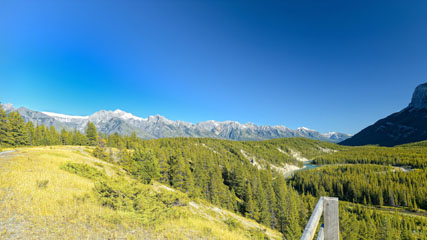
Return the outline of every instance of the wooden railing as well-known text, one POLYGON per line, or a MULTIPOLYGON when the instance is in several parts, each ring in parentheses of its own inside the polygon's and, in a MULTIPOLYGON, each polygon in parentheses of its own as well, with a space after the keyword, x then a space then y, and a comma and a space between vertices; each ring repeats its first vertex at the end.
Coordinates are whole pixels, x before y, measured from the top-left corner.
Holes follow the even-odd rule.
POLYGON ((317 240, 339 240, 339 223, 338 198, 328 197, 321 197, 318 202, 304 230, 301 240, 312 240, 314 236, 321 217, 323 212, 323 224, 320 228, 318 233, 317 240))

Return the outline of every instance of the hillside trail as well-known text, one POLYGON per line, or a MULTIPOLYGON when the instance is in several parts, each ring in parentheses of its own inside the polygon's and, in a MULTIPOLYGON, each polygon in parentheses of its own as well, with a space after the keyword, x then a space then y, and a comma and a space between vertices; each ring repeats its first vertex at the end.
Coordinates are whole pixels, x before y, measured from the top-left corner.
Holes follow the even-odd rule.
POLYGON ((6 157, 7 156, 11 153, 15 152, 17 150, 6 150, 8 151, 4 151, 0 152, 0 159, 2 157, 6 157))
POLYGON ((3 167, 3 166, 5 163, 10 161, 10 160, 9 156, 16 152, 16 150, 6 150, 8 151, 4 151, 0 152, 0 171, 3 167))

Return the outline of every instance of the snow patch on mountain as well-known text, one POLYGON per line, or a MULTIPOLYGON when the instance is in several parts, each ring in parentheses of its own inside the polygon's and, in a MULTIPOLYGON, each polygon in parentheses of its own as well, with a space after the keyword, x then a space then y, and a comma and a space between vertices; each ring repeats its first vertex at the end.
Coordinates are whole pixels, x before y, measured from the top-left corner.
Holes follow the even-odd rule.
POLYGON ((68 122, 74 119, 79 119, 84 120, 89 119, 89 116, 77 116, 61 114, 57 113, 47 112, 40 112, 42 113, 49 116, 61 121, 66 121, 68 122))
MULTIPOLYGON (((105 134, 110 134, 117 133, 123 135, 129 135, 134 131, 138 137, 146 139, 170 137, 203 137, 250 141, 253 140, 265 140, 278 138, 301 137, 325 141, 338 142, 348 138, 348 135, 339 133, 329 134, 325 134, 303 127, 294 130, 282 125, 272 126, 265 125, 259 126, 249 122, 243 124, 236 121, 217 121, 211 120, 195 124, 188 122, 170 120, 160 115, 149 116, 145 118, 138 117, 132 114, 119 109, 113 111, 109 110, 101 110, 89 116, 76 116, 50 112, 38 112, 22 107, 17 109, 26 122, 31 121, 35 124, 40 125, 53 126, 58 129, 75 130, 84 131, 88 121, 93 122, 99 131, 105 134)), ((2 104, 7 112, 16 110, 12 104, 2 104)))
POLYGON ((298 129, 296 130, 303 131, 316 131, 314 130, 313 130, 303 126, 303 127, 296 128, 298 129))
POLYGON ((131 119, 139 121, 146 121, 147 119, 142 118, 134 116, 133 114, 123 111, 119 109, 117 109, 113 112, 114 116, 117 116, 122 119, 126 120, 131 119))
POLYGON ((8 103, 4 104, 2 104, 3 108, 6 112, 14 111, 15 109, 13 105, 14 104, 8 103))

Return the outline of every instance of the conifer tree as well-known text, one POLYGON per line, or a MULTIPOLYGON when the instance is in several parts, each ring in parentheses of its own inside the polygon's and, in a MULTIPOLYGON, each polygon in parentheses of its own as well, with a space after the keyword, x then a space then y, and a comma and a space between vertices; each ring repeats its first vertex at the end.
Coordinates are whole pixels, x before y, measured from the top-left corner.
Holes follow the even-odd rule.
POLYGON ((257 202, 257 214, 255 218, 258 222, 262 223, 268 226, 270 223, 270 213, 268 208, 268 204, 263 185, 262 184, 260 180, 260 178, 259 171, 256 171, 255 176, 253 182, 254 189, 255 195, 254 193, 256 204, 257 202))
POLYGON ((170 182, 172 186, 184 192, 188 192, 193 190, 194 186, 194 184, 190 169, 187 161, 181 156, 177 156, 179 157, 174 158, 172 162, 171 163, 171 182, 170 182))
POLYGON ((97 136, 98 138, 97 130, 94 123, 92 122, 88 122, 87 125, 86 130, 87 144, 91 146, 95 146, 97 142, 97 136))
POLYGON ((47 145, 57 145, 61 144, 60 137, 56 130, 54 126, 50 126, 49 129, 48 137, 49 139, 49 144, 47 145))
POLYGON ((287 235, 289 239, 296 239, 301 235, 302 229, 300 225, 299 224, 299 210, 297 204, 297 195, 296 193, 292 193, 287 199, 287 212, 285 216, 286 228, 286 235, 287 235))
POLYGON ((13 142, 14 147, 15 146, 19 146, 26 145, 28 144, 28 140, 27 135, 25 129, 25 124, 24 120, 19 113, 15 111, 16 112, 13 112, 9 113, 8 120, 9 118, 9 124, 10 136, 13 142))
POLYGON ((6 146, 13 145, 12 136, 11 138, 10 131, 10 127, 8 119, 8 117, 1 104, 0 105, 0 146, 6 146))
POLYGON ((72 145, 73 143, 73 133, 71 132, 66 131, 65 129, 62 129, 60 134, 61 144, 66 145, 72 145))
POLYGON ((34 125, 30 120, 28 123, 27 121, 25 128, 27 135, 27 144, 31 146, 35 145, 35 141, 34 136, 35 132, 34 132, 35 130, 34 125))
POLYGON ((279 231, 283 233, 285 232, 287 226, 286 221, 286 215, 287 217, 286 210, 286 199, 288 194, 287 191, 287 187, 283 177, 277 177, 276 181, 273 182, 273 188, 276 196, 277 204, 275 210, 275 215, 277 219, 277 223, 279 231))
POLYGON ((158 158, 159 160, 160 175, 159 180, 160 182, 168 184, 170 181, 170 165, 168 159, 166 155, 163 151, 159 151, 160 153, 158 158))
POLYGON ((82 146, 87 144, 88 141, 86 136, 84 135, 79 131, 75 130, 73 136, 73 145, 78 145, 82 146))
POLYGON ((270 227, 275 228, 277 224, 277 220, 275 214, 275 210, 277 202, 275 193, 272 185, 273 181, 273 180, 270 168, 266 171, 263 171, 261 177, 262 186, 264 186, 265 193, 268 205, 268 209, 270 221, 270 227))
POLYGON ((145 183, 151 183, 152 180, 157 180, 160 176, 160 170, 158 160, 151 151, 147 149, 137 148, 134 152, 132 156, 134 163, 133 167, 130 170, 133 175, 140 180, 145 183))
POLYGON ((37 146, 41 146, 42 144, 42 139, 43 135, 42 133, 42 129, 44 129, 44 126, 41 126, 39 125, 35 127, 34 134, 34 144, 37 146))
POLYGON ((254 219, 256 215, 256 213, 255 204, 253 200, 253 196, 252 187, 250 183, 248 182, 246 186, 246 189, 244 201, 244 206, 245 216, 254 219))

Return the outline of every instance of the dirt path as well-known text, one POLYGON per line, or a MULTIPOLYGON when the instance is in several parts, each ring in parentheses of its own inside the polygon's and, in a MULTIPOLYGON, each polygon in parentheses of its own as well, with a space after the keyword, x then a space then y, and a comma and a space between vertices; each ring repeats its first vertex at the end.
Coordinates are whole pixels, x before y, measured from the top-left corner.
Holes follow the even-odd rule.
POLYGON ((16 151, 17 150, 10 150, 6 151, 0 152, 0 157, 4 157, 8 155, 10 153, 12 153, 16 151))
POLYGON ((17 151, 15 150, 10 150, 6 151, 0 152, 0 171, 3 168, 4 164, 10 161, 10 159, 8 159, 9 156, 15 152, 17 151))

